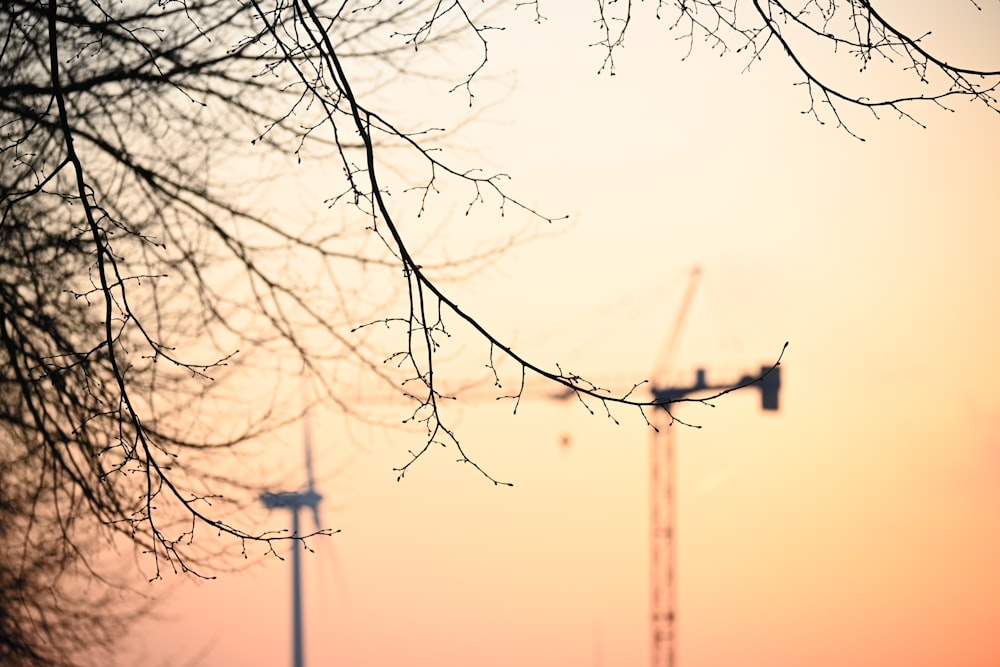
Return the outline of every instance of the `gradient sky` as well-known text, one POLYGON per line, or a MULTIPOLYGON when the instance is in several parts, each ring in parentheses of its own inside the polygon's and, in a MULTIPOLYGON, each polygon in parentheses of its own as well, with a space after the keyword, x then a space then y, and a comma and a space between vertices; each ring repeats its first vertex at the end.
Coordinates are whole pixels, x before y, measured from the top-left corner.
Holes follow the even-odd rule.
MULTIPOLYGON (((697 47, 688 62, 663 26, 638 21, 614 77, 600 76, 588 22, 554 1, 542 26, 519 14, 491 44, 492 83, 484 84, 482 116, 453 140, 476 151, 476 160, 513 175, 512 189, 529 203, 572 219, 466 282, 449 286, 456 299, 541 364, 557 362, 602 384, 628 385, 647 376, 675 321, 691 266, 701 265, 704 275, 687 319, 677 362, 664 382, 690 383, 697 367, 722 382, 773 361, 787 340, 780 413, 761 413, 756 391, 728 396, 713 408, 686 405, 678 414, 704 428, 678 428, 679 665, 772 667, 880 665, 995 667, 1000 661, 996 630, 1000 609, 1000 299, 1000 234, 997 187, 1000 117, 964 103, 957 113, 920 109, 927 129, 890 117, 855 124, 864 142, 801 114, 806 98, 776 52, 743 74, 744 58, 697 47)), ((473 459, 515 487, 498 489, 443 451, 427 457, 399 484, 392 470, 419 441, 419 432, 391 434, 317 414, 318 467, 326 521, 343 531, 306 554, 308 665, 580 666, 649 664, 648 428, 638 414, 616 411, 620 424, 540 393, 526 400, 515 417, 510 404, 471 396, 452 413, 473 459)), ((176 666, 199 657, 210 666, 289 665, 289 562, 270 559, 248 571, 201 584, 156 583, 151 592, 175 591, 158 616, 142 622, 122 653, 176 666)), ((463 220, 448 227, 454 247, 475 247, 496 231, 463 220)), ((286 463, 301 455, 296 431, 274 446, 286 463)))

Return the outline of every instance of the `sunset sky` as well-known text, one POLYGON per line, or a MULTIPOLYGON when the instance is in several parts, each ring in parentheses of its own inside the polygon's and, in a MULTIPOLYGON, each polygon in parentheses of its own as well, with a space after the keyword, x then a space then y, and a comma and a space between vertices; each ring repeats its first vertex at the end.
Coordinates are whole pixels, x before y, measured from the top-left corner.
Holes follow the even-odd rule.
MULTIPOLYGON (((570 221, 543 225, 538 240, 512 249, 490 268, 446 287, 456 300, 533 360, 577 371, 599 384, 626 387, 639 380, 688 385, 702 367, 712 382, 727 382, 775 361, 786 340, 780 412, 763 413, 756 390, 678 409, 678 416, 703 428, 674 427, 678 457, 678 664, 744 667, 937 666, 994 667, 1000 663, 1000 349, 999 115, 963 102, 954 114, 930 107, 914 110, 927 129, 887 113, 878 121, 856 114, 853 128, 865 141, 801 113, 808 99, 776 49, 744 73, 745 54, 720 55, 699 43, 683 63, 685 48, 644 10, 616 63, 616 76, 600 75, 589 11, 552 1, 540 26, 527 13, 504 15, 509 30, 494 33, 476 121, 451 138, 462 160, 511 174, 511 189, 529 204, 570 221), (676 365, 662 378, 648 378, 660 350, 673 329, 693 266, 703 273, 683 328, 676 365)), ((446 450, 430 452, 398 483, 394 471, 421 442, 419 431, 380 430, 317 412, 314 425, 324 520, 341 533, 312 543, 305 559, 308 666, 637 666, 649 663, 649 427, 636 411, 616 410, 617 423, 574 402, 555 401, 541 384, 512 415, 513 404, 477 389, 449 410, 464 445, 476 462, 513 488, 496 487, 446 450)), ((121 655, 145 657, 150 665, 290 665, 289 562, 267 557, 245 571, 204 583, 156 582, 148 592, 172 596, 129 637, 121 655)), ((474 248, 499 233, 473 219, 457 220, 445 228, 456 248, 474 248)), ((298 430, 290 429, 273 442, 274 457, 292 470, 302 455, 298 430)), ((490 350, 468 343, 479 372, 490 350)), ((387 404, 383 413, 400 422, 406 408, 387 404)), ((283 528, 289 516, 275 511, 269 521, 283 528)))

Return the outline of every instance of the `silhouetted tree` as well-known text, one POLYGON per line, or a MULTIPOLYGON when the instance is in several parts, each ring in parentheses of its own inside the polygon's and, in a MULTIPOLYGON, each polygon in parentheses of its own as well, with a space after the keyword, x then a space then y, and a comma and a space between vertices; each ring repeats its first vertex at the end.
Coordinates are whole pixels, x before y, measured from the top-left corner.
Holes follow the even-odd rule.
MULTIPOLYGON (((0 497, 13 520, 3 524, 5 543, 23 542, 33 554, 0 575, 13 577, 11 591, 36 567, 59 567, 83 552, 73 547, 86 525, 121 537, 152 556, 157 577, 163 564, 180 571, 201 563, 194 537, 207 529, 245 541, 278 539, 280 534, 249 532, 225 519, 226 493, 255 483, 214 474, 211 457, 280 424, 267 403, 241 428, 212 422, 239 398, 224 380, 245 373, 269 379, 304 365, 325 385, 325 397, 350 412, 353 405, 326 379, 329 368, 353 368, 401 390, 415 402, 411 419, 427 429, 399 476, 434 443, 458 449, 460 459, 476 467, 445 420, 438 358, 452 327, 465 326, 483 340, 483 354, 499 385, 496 362, 505 357, 520 370, 519 400, 529 375, 541 376, 611 415, 617 405, 644 417, 657 405, 633 389, 615 394, 571 372, 526 358, 487 328, 472 309, 460 308, 407 240, 406 222, 422 214, 441 188, 466 189, 469 208, 487 206, 552 221, 514 197, 503 174, 485 174, 440 152, 441 134, 408 117, 408 103, 385 95, 387 81, 435 82, 444 44, 468 54, 461 74, 444 85, 473 99, 476 79, 488 67, 490 29, 481 3, 287 0, 195 1, 13 0, 0 6, 0 458, 5 478, 21 480, 17 495, 0 497), (272 203, 255 200, 253 182, 280 178, 299 166, 320 176, 315 201, 272 203), (401 274, 406 306, 397 312, 346 273, 382 269, 401 274), (35 538, 56 535, 68 545, 49 554, 35 538), (418 194, 419 207, 395 206, 390 194, 418 194), (397 337, 388 350, 377 328, 397 337)), ((700 42, 756 61, 772 53, 791 62, 805 91, 807 113, 851 131, 845 110, 889 111, 916 122, 921 105, 947 106, 967 98, 997 111, 997 69, 963 65, 936 51, 923 31, 908 33, 897 19, 860 0, 600 1, 577 11, 595 13, 602 69, 614 74, 614 58, 635 21, 659 18, 692 48, 700 42), (891 93, 857 73, 858 68, 894 77, 891 93)), ((0 619, 26 661, 47 639, 15 637, 30 606, 0 619)), ((520 11, 541 22, 547 5, 537 2, 496 3, 520 11)))
POLYGON ((74 515, 71 507, 68 516, 53 516, 54 511, 65 509, 48 502, 50 478, 36 457, 20 452, 21 458, 11 458, 10 443, 4 442, 4 459, 0 463, 0 664, 11 667, 77 667, 84 664, 108 664, 114 654, 113 648, 122 631, 146 605, 139 597, 121 594, 127 580, 116 578, 111 572, 94 569, 93 558, 101 543, 87 544, 86 537, 95 535, 92 519, 82 514, 74 515))

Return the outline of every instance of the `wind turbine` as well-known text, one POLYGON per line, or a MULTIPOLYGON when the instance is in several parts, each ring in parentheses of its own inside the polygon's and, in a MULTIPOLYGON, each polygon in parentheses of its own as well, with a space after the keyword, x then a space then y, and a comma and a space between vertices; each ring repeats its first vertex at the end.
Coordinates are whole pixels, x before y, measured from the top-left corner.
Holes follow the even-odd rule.
MULTIPOLYGON (((307 482, 306 488, 300 491, 264 493, 260 496, 260 500, 268 509, 285 508, 291 512, 292 520, 292 538, 301 538, 300 510, 305 508, 311 511, 316 532, 321 530, 318 507, 323 497, 315 490, 312 457, 312 446, 311 427, 308 405, 303 416, 304 453, 307 482)), ((304 547, 293 540, 292 557, 292 667, 304 667, 302 594, 301 583, 301 552, 304 547)))

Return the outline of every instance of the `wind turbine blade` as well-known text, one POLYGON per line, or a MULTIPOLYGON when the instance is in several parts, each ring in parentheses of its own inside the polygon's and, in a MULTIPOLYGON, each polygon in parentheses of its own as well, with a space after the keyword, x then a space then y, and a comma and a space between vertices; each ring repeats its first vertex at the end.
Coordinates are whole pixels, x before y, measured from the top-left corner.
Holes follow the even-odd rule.
POLYGON ((303 377, 302 384, 302 397, 304 404, 304 408, 302 425, 303 431, 304 454, 307 482, 307 490, 312 491, 315 487, 315 481, 313 465, 312 437, 311 418, 311 395, 307 378, 303 377))
POLYGON ((309 408, 307 407, 303 417, 303 428, 304 450, 305 463, 307 480, 307 488, 312 491, 315 487, 315 482, 313 466, 312 435, 309 408))
POLYGON ((342 601, 345 607, 350 607, 351 599, 348 583, 341 561, 338 555, 335 544, 332 548, 325 550, 329 557, 329 562, 332 569, 335 580, 335 584, 339 592, 342 601))
MULTIPOLYGON (((337 553, 337 544, 331 544, 327 547, 324 547, 324 552, 328 559, 328 564, 332 571, 335 581, 334 583, 345 606, 350 606, 350 592, 346 576, 340 559, 337 553)), ((317 505, 313 505, 312 509, 315 526, 317 530, 321 529, 321 522, 320 513, 317 505)), ((325 589, 326 585, 321 587, 325 589)))

